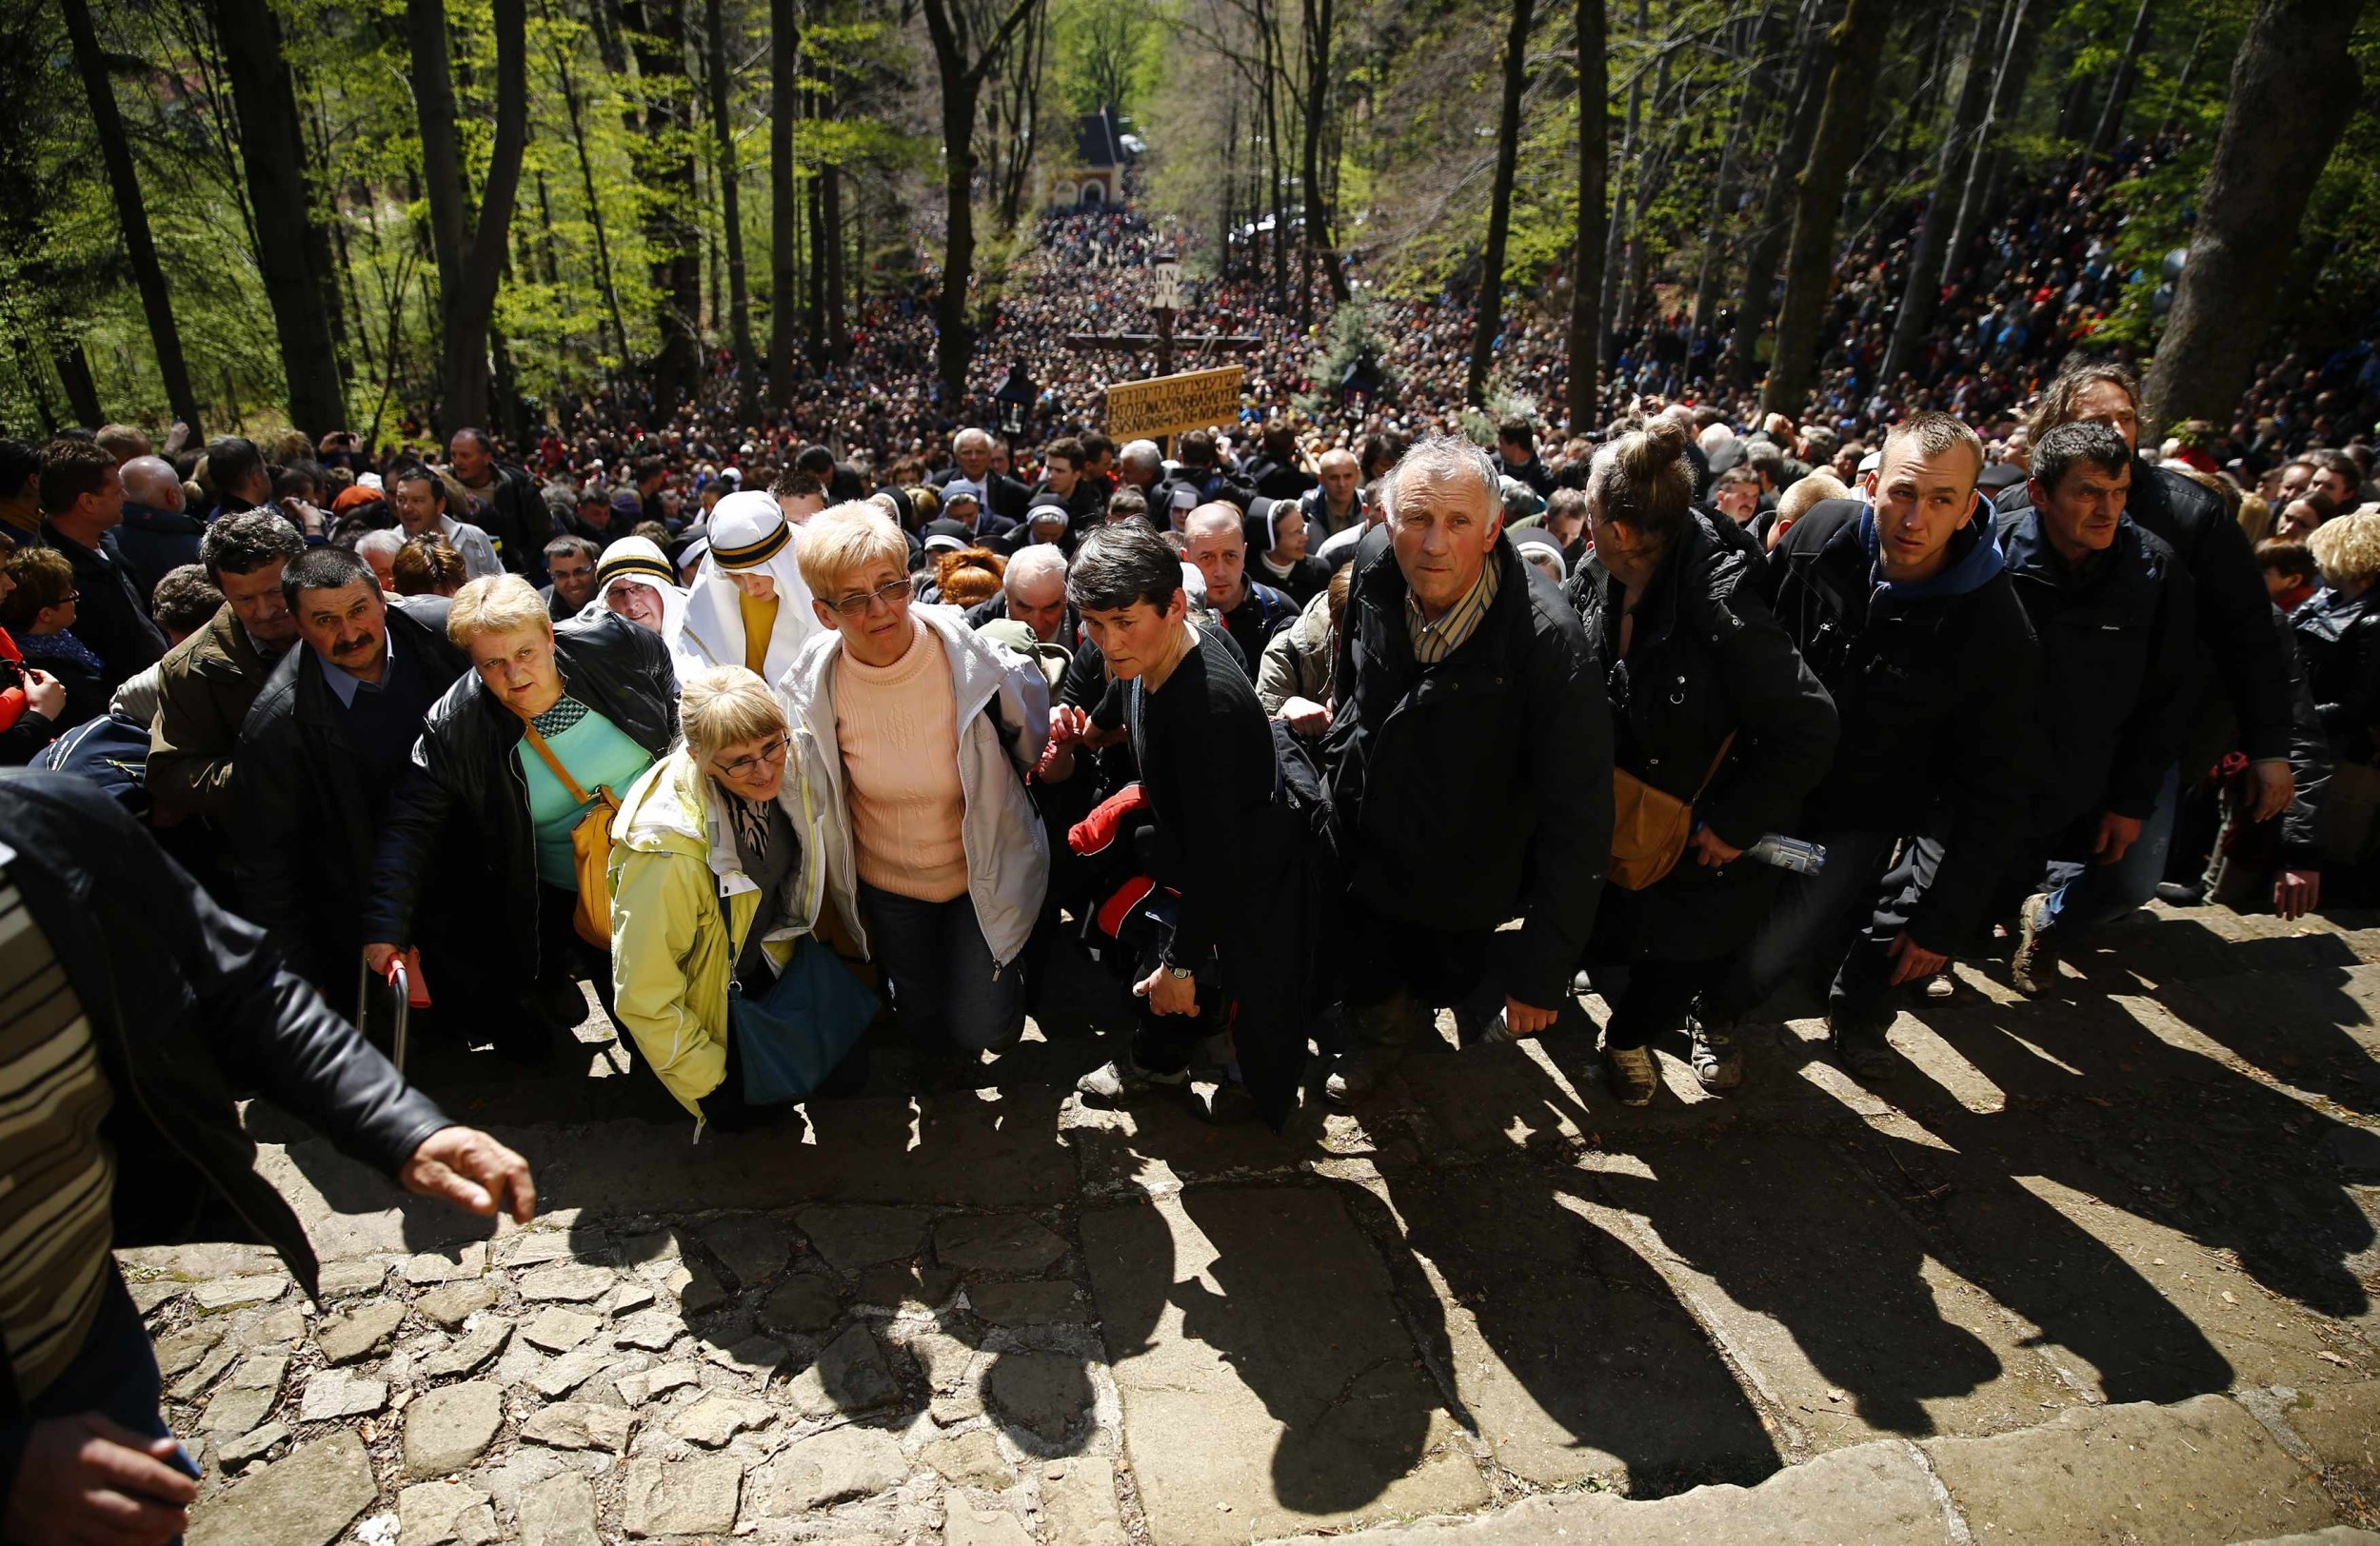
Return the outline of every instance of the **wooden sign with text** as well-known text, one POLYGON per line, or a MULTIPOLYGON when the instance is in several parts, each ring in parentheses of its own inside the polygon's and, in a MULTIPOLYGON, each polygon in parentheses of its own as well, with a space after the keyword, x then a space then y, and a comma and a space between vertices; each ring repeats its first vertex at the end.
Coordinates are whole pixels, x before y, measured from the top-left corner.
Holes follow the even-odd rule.
POLYGON ((1229 366, 1110 386, 1105 391, 1104 432, 1117 441, 1158 437, 1231 424, 1238 418, 1243 367, 1229 366))

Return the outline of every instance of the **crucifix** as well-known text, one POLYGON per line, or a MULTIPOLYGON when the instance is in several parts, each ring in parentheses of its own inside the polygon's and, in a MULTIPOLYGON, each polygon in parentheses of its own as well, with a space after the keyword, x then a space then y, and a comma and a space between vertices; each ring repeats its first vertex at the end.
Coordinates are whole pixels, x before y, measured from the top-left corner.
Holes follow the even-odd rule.
POLYGON ((1155 333, 1069 334, 1064 343, 1078 350, 1118 350, 1131 352, 1155 347, 1157 376, 1172 374, 1176 343, 1192 351, 1234 350, 1245 352, 1260 348, 1265 341, 1256 336, 1211 333, 1176 337, 1174 326, 1177 313, 1182 309, 1183 294, 1180 264, 1170 255, 1164 255, 1153 267, 1153 283, 1149 310, 1155 321, 1155 333))

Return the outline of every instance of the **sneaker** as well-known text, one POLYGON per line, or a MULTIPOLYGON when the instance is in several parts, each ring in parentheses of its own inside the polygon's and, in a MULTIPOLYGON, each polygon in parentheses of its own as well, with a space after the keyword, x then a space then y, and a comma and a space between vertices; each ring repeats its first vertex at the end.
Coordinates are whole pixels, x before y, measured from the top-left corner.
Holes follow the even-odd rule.
POLYGON ((1644 1107, 1651 1102, 1659 1081, 1652 1053, 1647 1048, 1607 1049, 1603 1053, 1608 1080, 1616 1098, 1626 1107, 1644 1107))
POLYGON ((2178 882, 2162 882, 2155 888, 2155 899, 2169 905, 2179 907, 2192 907, 2200 905, 2205 902, 2205 887, 2201 883, 2178 882))
POLYGON ((2012 983, 2019 994, 2033 998, 2045 992, 2057 980, 2055 946, 2042 936, 2048 925, 2046 911, 2049 896, 2045 892, 2029 897, 2019 910, 2017 942, 2011 963, 2012 983))
POLYGON ((1730 1030, 1708 1026, 1698 1018, 1690 1014, 1687 1019, 1690 1041, 1690 1065, 1705 1091, 1716 1092, 1734 1088, 1741 1084, 1743 1076, 1742 1053, 1734 1046, 1730 1030))
POLYGON ((1453 1011, 1458 1047, 1465 1048, 1509 1042, 1512 1039, 1504 1011, 1500 1006, 1486 1015, 1458 1004, 1453 1011))
POLYGON ((1582 969, 1574 974, 1571 983, 1571 993, 1574 998, 1584 998, 1594 991, 1591 974, 1582 969))
POLYGON ((1123 1105, 1159 1089, 1180 1088, 1188 1081, 1187 1070, 1160 1073, 1145 1070, 1128 1057, 1109 1062, 1079 1079, 1074 1089, 1089 1104, 1110 1107, 1123 1105))
POLYGON ((1931 977, 1924 986, 1923 997, 1930 1001, 1940 1002, 1950 1001, 1956 993, 1956 982, 1953 974, 1946 970, 1931 977))
POLYGON ((1857 1079, 1872 1080, 1889 1077, 1896 1069, 1896 1062, 1881 1030, 1847 1031, 1835 1024, 1830 1017, 1828 1023, 1830 1049, 1837 1066, 1857 1079))

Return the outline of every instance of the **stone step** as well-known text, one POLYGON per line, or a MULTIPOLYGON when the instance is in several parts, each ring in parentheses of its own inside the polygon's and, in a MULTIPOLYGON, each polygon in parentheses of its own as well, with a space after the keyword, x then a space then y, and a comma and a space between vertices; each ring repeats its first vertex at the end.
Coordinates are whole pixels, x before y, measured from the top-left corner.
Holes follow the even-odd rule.
MULTIPOLYGON (((1785 1469, 1755 1486, 1713 1485, 1655 1501, 1632 1501, 1602 1493, 1543 1494, 1486 1516, 1390 1526, 1327 1537, 1333 1546, 1529 1546, 1558 1539, 1566 1546, 1697 1546, 1719 1540, 1741 1546, 1828 1541, 1880 1546, 1973 1546, 1979 1542, 2022 1542, 2032 1546, 2153 1540, 2163 1546, 2229 1546, 2249 1542, 2380 1542, 2380 1535, 2340 1523, 2337 1506, 2276 1435, 2231 1399, 2209 1395, 2172 1406, 2139 1403, 2066 1412, 2054 1422, 1993 1437, 1874 1441, 1836 1450, 1785 1469)), ((1324 1536, 1303 1536, 1297 1546, 1321 1546, 1324 1536)))

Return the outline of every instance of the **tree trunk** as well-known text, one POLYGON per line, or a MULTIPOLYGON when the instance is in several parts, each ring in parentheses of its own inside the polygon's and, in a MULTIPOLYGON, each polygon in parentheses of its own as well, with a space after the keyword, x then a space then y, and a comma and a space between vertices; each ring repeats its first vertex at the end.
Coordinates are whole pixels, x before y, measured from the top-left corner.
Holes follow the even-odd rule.
POLYGON ((1801 172, 1786 262, 1786 288, 1779 306, 1775 346, 1762 398, 1764 409, 1798 418, 1815 379, 1820 330, 1835 274, 1835 239, 1848 173, 1861 148, 1874 81, 1891 23, 1892 0, 1849 0, 1837 32, 1835 56, 1808 162, 1801 172))
POLYGON ((724 219, 723 237, 730 300, 730 328, 739 379, 739 399, 747 414, 753 402, 758 368, 752 338, 735 146, 729 113, 727 58, 722 0, 706 0, 708 100, 717 149, 717 178, 724 219))
POLYGON ((842 181, 839 168, 830 162, 821 168, 822 192, 820 209, 824 244, 823 281, 826 349, 830 358, 840 363, 850 353, 845 309, 844 239, 842 181))
MULTIPOLYGON (((1637 150, 1643 91, 1643 73, 1640 68, 1631 81, 1628 109, 1617 164, 1620 176, 1605 236, 1598 299, 1599 357, 1606 366, 1614 362, 1616 352, 1612 344, 1617 327, 1618 281, 1623 270, 1622 245, 1629 227, 1629 196, 1632 187, 1626 173, 1637 150)), ((1649 0, 1638 0, 1636 30, 1640 43, 1647 34, 1649 23, 1649 0)))
POLYGON ((1765 93, 1760 85, 1762 72, 1756 61, 1752 71, 1752 83, 1740 97, 1733 125, 1722 145, 1704 228, 1691 313, 1687 350, 1690 368, 1696 344, 1711 333, 1726 244, 1725 232, 1737 198, 1739 147, 1753 130, 1765 93))
POLYGON ((485 427, 491 410, 489 341, 496 293, 503 271, 526 135, 526 24, 524 0, 492 0, 497 53, 497 93, 494 135, 475 224, 467 216, 448 58, 445 0, 407 0, 407 20, 433 248, 440 282, 444 386, 437 426, 443 436, 462 426, 485 427))
POLYGON ((334 329, 323 307, 324 277, 312 271, 317 244, 299 113, 278 20, 269 0, 212 0, 215 22, 239 116, 238 142, 256 228, 256 258, 273 317, 292 423, 314 436, 346 426, 347 415, 336 362, 334 329))
POLYGON ((2122 118, 2135 74, 2137 58, 2148 35, 2152 0, 2141 0, 2088 150, 2088 160, 2095 163, 2112 151, 2120 138, 2122 118))
POLYGON ((1599 422, 1599 376, 1603 343, 1598 334, 1607 202, 1609 131, 1605 0, 1576 0, 1576 44, 1578 101, 1578 211, 1572 267, 1571 306, 1567 343, 1567 401, 1570 434, 1580 435, 1599 422))
POLYGON ((1816 128, 1826 77, 1834 56, 1833 31, 1823 24, 1827 0, 1807 0, 1797 35, 1800 54, 1780 142, 1747 251, 1743 303, 1731 337, 1732 376, 1736 386, 1749 386, 1757 375, 1758 346, 1774 307, 1777 269, 1792 222, 1797 173, 1806 161, 1816 128))
POLYGON ((1328 117, 1332 47, 1336 17, 1336 0, 1303 0, 1304 43, 1307 66, 1301 160, 1304 188, 1305 243, 1309 260, 1321 266, 1335 305, 1344 305, 1351 297, 1345 271, 1334 249, 1331 208, 1324 193, 1321 149, 1328 117))
POLYGON ((1280 122, 1276 87, 1281 73, 1276 10, 1269 9, 1267 0, 1254 0, 1255 17, 1261 44, 1262 101, 1266 140, 1266 163, 1269 169, 1268 200, 1273 226, 1268 245, 1271 263, 1275 308, 1287 309, 1288 287, 1286 255, 1289 233, 1286 190, 1280 153, 1280 122))
POLYGON ((645 96, 644 133, 631 156, 645 201, 644 229, 651 258, 651 279, 659 310, 661 347, 651 368, 651 382, 658 406, 670 410, 697 392, 700 377, 701 250, 689 216, 698 205, 684 61, 685 32, 682 0, 632 0, 622 8, 645 96))
POLYGON ((937 63, 944 158, 946 211, 942 281, 937 307, 937 367, 947 412, 961 409, 976 335, 967 301, 976 244, 973 225, 972 184, 977 159, 972 145, 982 81, 1019 27, 1041 0, 1016 0, 1002 22, 979 51, 969 34, 966 10, 946 0, 921 0, 937 63))
POLYGON ((84 345, 78 340, 55 348, 52 357, 71 411, 84 427, 95 430, 106 422, 106 414, 97 394, 95 382, 84 345))
POLYGON ((795 122, 800 107, 796 64, 800 36, 794 0, 770 0, 771 159, 770 333, 768 365, 769 406, 781 412, 790 407, 795 331, 797 321, 794 208, 796 187, 794 161, 795 122))
MULTIPOLYGON (((629 347, 611 258, 603 203, 597 197, 582 108, 565 50, 556 43, 552 55, 581 172, 583 196, 591 225, 598 282, 612 330, 616 360, 623 370, 629 365, 629 347)), ((545 12, 550 23, 550 4, 545 12)))
POLYGON ((1478 297, 1466 386, 1467 401, 1481 406, 1495 338, 1501 333, 1503 274, 1521 117, 1521 101, 1527 79, 1527 50, 1535 0, 1514 0, 1506 45, 1497 152, 1482 278, 1478 297))
POLYGON ((823 177, 822 168, 813 171, 806 183, 804 191, 807 230, 807 257, 804 315, 807 355, 814 368, 823 363, 826 351, 824 281, 827 244, 823 208, 823 177))
POLYGON ((2360 101, 2360 81, 2349 47, 2364 0, 2261 0, 2234 64, 2222 129, 2196 203, 2200 212, 2170 316, 2145 383, 2141 441, 2150 445, 2164 425, 2198 415, 2225 423, 2236 410, 2275 312, 2282 279, 2294 255, 2300 222, 2318 177, 2360 101), (2313 58, 2331 62, 2321 89, 2311 89, 2302 66, 2313 58))
POLYGON ((166 280, 155 249, 135 168, 113 91, 98 44, 87 0, 62 0, 77 69, 91 110, 106 172, 172 416, 198 430, 201 425, 166 280))
POLYGON ((2029 69, 2029 57, 2044 0, 2014 0, 2006 36, 1997 56, 1992 91, 1970 154, 1956 214, 1942 252, 1941 287, 1951 285, 1967 243, 1981 221, 1996 137, 2014 109, 2029 69))
POLYGON ((1932 190, 1912 244, 1904 290, 1879 375, 1879 383, 1888 388, 1911 365, 1932 321, 1940 287, 1940 256, 1953 214, 1951 190, 1963 182, 1963 169, 1984 110, 1991 75, 1989 50, 1999 21, 1998 0, 1982 0, 1970 44, 1965 75, 1938 152, 1932 190))

